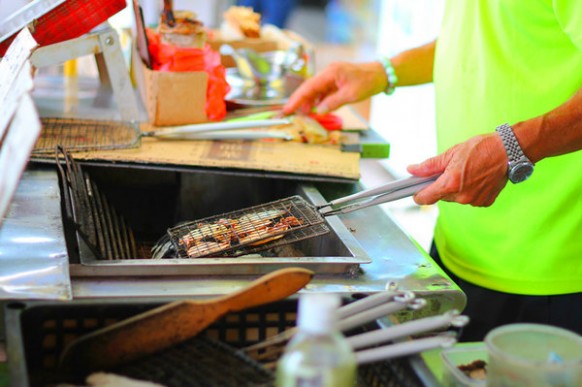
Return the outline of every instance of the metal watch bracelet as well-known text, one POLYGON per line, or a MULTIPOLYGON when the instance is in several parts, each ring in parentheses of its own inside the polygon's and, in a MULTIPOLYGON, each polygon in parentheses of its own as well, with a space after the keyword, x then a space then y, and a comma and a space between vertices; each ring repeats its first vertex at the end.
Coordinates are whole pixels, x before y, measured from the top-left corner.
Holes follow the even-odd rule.
POLYGON ((513 183, 519 183, 525 181, 532 175, 533 171, 534 165, 525 155, 511 127, 507 124, 502 124, 496 128, 496 130, 500 136, 507 154, 508 160, 508 168, 507 175, 509 180, 513 183))
POLYGON ((496 130, 500 135, 502 141, 506 150, 508 157, 509 163, 512 163, 521 159, 525 157, 525 156, 515 136, 511 127, 506 123, 497 127, 496 130))

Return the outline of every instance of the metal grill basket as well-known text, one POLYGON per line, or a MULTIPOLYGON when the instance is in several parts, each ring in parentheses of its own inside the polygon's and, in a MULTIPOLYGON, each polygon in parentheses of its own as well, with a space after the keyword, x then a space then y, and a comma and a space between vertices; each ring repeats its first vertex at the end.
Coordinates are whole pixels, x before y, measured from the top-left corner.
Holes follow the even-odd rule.
POLYGON ((279 245, 296 242, 326 233, 330 230, 324 225, 324 219, 315 208, 300 196, 296 195, 291 197, 263 204, 184 223, 168 230, 169 237, 180 257, 188 257, 193 258, 209 256, 239 256, 274 247, 274 240, 279 245))
POLYGON ((70 151, 82 151, 115 149, 134 148, 140 146, 140 129, 136 123, 128 122, 62 118, 42 118, 42 131, 32 153, 33 156, 38 156, 54 154, 55 149, 58 145, 70 151))

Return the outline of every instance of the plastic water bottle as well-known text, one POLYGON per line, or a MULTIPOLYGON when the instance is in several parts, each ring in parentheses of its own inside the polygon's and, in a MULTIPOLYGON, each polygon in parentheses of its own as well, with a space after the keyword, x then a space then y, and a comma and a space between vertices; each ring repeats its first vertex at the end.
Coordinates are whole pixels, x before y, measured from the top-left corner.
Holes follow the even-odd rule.
POLYGON ((336 312, 341 300, 338 296, 331 294, 306 294, 300 296, 298 316, 298 331, 287 346, 284 354, 277 365, 276 386, 281 387, 354 387, 356 383, 356 376, 357 368, 355 355, 343 336, 335 327, 336 321, 336 312))

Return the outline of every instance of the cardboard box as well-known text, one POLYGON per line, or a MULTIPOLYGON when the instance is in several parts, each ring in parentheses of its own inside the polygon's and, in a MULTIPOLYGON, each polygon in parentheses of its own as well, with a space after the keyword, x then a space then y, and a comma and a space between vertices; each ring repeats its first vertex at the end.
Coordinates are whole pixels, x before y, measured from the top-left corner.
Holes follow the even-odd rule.
MULTIPOLYGON (((207 72, 164 72, 151 70, 142 61, 137 51, 137 46, 132 49, 132 70, 140 95, 149 117, 149 123, 155 126, 171 126, 200 123, 209 121, 205 111, 208 76, 207 72)), ((298 40, 311 50, 311 46, 300 36, 291 32, 274 29, 268 38, 245 39, 232 41, 226 41, 221 38, 219 31, 214 31, 208 43, 213 50, 219 51, 222 44, 227 43, 236 48, 249 48, 259 52, 278 50, 287 50, 292 42, 298 40)), ((226 67, 234 67, 236 64, 230 56, 221 56, 221 62, 226 67)))
POLYGON ((132 51, 132 71, 141 97, 148 114, 150 124, 157 126, 181 125, 199 123, 208 121, 205 109, 206 103, 206 94, 209 75, 205 72, 165 72, 151 70, 143 63, 135 47, 132 51))

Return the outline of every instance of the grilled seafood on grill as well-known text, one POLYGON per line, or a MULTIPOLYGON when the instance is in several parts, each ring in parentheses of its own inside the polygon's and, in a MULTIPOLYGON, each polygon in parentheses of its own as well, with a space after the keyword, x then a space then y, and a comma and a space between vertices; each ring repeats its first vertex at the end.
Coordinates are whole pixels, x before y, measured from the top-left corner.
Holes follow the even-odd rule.
POLYGON ((192 258, 206 256, 244 245, 257 246, 283 237, 285 232, 295 227, 301 226, 304 222, 295 216, 284 210, 269 210, 246 214, 235 219, 221 218, 212 223, 202 223, 186 228, 187 232, 179 238, 178 245, 192 258))

